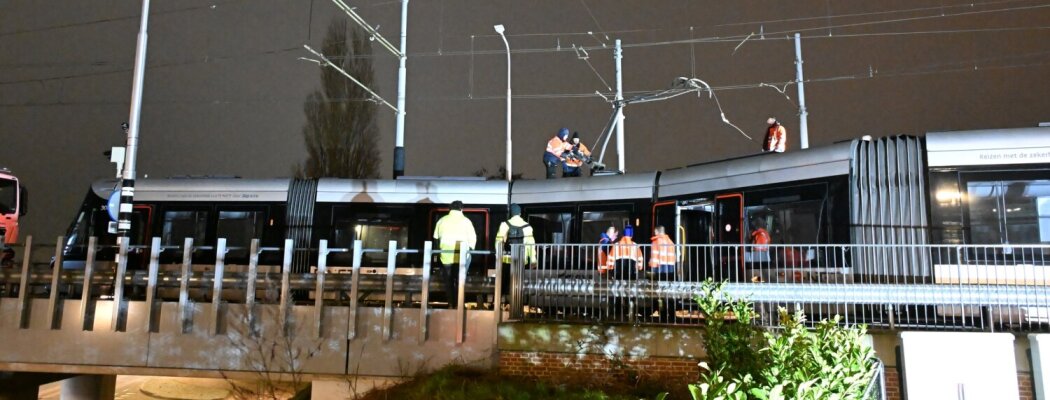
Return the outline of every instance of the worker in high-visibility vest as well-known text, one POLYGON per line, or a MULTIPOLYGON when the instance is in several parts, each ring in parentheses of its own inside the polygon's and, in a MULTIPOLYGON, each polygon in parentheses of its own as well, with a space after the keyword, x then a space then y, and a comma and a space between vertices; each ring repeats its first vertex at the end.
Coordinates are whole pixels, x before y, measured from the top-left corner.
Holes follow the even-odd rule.
POLYGON ((572 150, 572 145, 568 142, 569 132, 568 128, 561 128, 557 134, 548 141, 543 158, 543 162, 546 170, 546 179, 552 179, 556 177, 557 167, 563 164, 563 153, 568 150, 572 150))
POLYGON ((751 261, 753 262, 766 263, 770 262, 769 245, 771 242, 771 237, 769 233, 761 224, 761 218, 754 218, 750 220, 750 243, 753 245, 750 247, 751 261))
POLYGON ((574 132, 569 143, 571 147, 569 150, 563 153, 565 159, 563 169, 563 177, 577 177, 581 176, 581 169, 586 160, 589 160, 591 153, 589 149, 581 142, 578 132, 574 132))
POLYGON ((611 246, 607 260, 607 268, 613 270, 613 276, 618 279, 635 279, 638 273, 644 266, 644 257, 637 245, 633 241, 633 227, 628 225, 624 230, 623 235, 616 243, 611 246))
POLYGON ((767 122, 768 126, 765 140, 763 146, 763 152, 772 152, 783 153, 786 149, 786 130, 778 120, 774 117, 768 117, 767 122))
POLYGON ((521 207, 517 204, 510 204, 509 209, 510 219, 501 223, 496 235, 495 248, 503 248, 502 262, 504 266, 502 270, 502 289, 504 293, 509 293, 510 275, 510 268, 512 260, 511 245, 518 244, 524 245, 523 262, 529 265, 537 264, 535 246, 534 230, 522 217, 521 207))
MULTIPOLYGON (((673 241, 666 233, 665 226, 655 226, 651 243, 651 249, 649 261, 649 271, 654 281, 675 281, 677 259, 677 250, 673 241)), ((659 322, 671 322, 675 316, 676 300, 670 297, 664 298, 653 298, 652 307, 659 312, 659 322)))
MULTIPOLYGON (((455 308, 458 298, 458 279, 460 258, 459 253, 464 245, 468 251, 475 249, 477 238, 473 224, 463 213, 463 203, 457 200, 451 203, 449 213, 437 221, 434 231, 433 238, 439 241, 439 248, 442 252, 439 258, 442 265, 441 274, 445 284, 448 303, 450 308, 455 308)), ((469 252, 464 265, 470 266, 469 252)))
POLYGON ((649 272, 653 274, 655 279, 660 280, 670 280, 674 277, 677 260, 677 251, 674 243, 666 233, 664 226, 655 226, 651 243, 651 250, 649 262, 649 272))

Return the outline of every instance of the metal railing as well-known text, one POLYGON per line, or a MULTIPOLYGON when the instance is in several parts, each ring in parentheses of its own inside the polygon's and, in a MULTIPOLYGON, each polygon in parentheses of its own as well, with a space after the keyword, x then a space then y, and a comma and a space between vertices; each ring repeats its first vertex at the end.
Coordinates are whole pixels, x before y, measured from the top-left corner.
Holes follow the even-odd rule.
MULTIPOLYGON (((37 246, 29 235, 24 243, 10 247, 16 255, 0 266, 0 297, 18 297, 17 327, 28 327, 30 303, 33 298, 48 298, 48 325, 58 330, 61 300, 80 297, 79 319, 83 330, 92 330, 94 300, 113 300, 112 330, 126 330, 129 299, 147 302, 145 321, 150 332, 157 332, 156 304, 166 299, 178 302, 178 313, 184 334, 191 328, 193 300, 211 303, 209 319, 216 335, 223 303, 244 303, 250 311, 256 304, 280 304, 280 323, 288 330, 290 322, 289 308, 294 304, 314 306, 312 334, 321 335, 324 307, 349 305, 348 340, 356 337, 358 309, 362 306, 383 307, 384 335, 388 340, 394 308, 418 308, 424 321, 431 307, 450 305, 449 296, 456 298, 457 338, 463 339, 467 307, 498 309, 503 284, 499 278, 502 270, 501 251, 434 250, 431 242, 425 242, 422 250, 399 248, 396 241, 390 241, 386 249, 366 248, 357 240, 350 249, 329 247, 326 240, 318 241, 318 248, 296 249, 289 238, 282 247, 262 247, 256 238, 246 248, 227 246, 227 239, 219 239, 214 246, 196 246, 190 237, 180 246, 162 246, 161 238, 153 238, 148 246, 130 246, 125 238, 119 238, 116 245, 99 245, 93 236, 74 260, 66 256, 71 248, 63 237, 58 237, 55 245, 37 246), (443 271, 431 260, 447 252, 458 252, 459 265, 454 294, 444 282, 431 280, 432 270, 443 271), (316 255, 307 273, 292 272, 293 255, 297 251, 316 255), (365 272, 362 266, 365 254, 386 255, 386 268, 365 272), (397 262, 399 255, 422 253, 421 267, 407 272, 397 262), (247 265, 227 265, 227 253, 244 249, 247 253, 247 265), (471 256, 494 256, 494 272, 477 263, 467 263, 471 256), (214 261, 206 264, 195 263, 195 252, 212 251, 214 261), (282 261, 277 265, 260 265, 260 256, 269 253, 282 261), (352 258, 345 264, 330 262, 339 253, 351 254, 352 258), (110 251, 113 260, 99 261, 96 256, 103 251, 110 251), (181 262, 161 264, 164 254, 169 259, 181 258, 181 262), (444 301, 433 301, 433 292, 441 293, 444 301)), ((257 324, 255 313, 247 312, 249 329, 257 324)), ((425 322, 419 327, 421 341, 427 336, 425 322)), ((497 324, 503 314, 496 311, 497 324)))
MULTIPOLYGON (((840 314, 844 323, 865 323, 875 328, 919 328, 961 330, 1047 331, 1050 320, 1050 246, 1031 245, 967 246, 935 245, 678 245, 664 251, 663 260, 674 260, 665 266, 649 265, 653 255, 650 244, 619 249, 611 261, 599 263, 612 248, 608 246, 531 244, 527 260, 525 245, 513 245, 510 288, 503 287, 501 252, 473 251, 472 255, 491 257, 492 262, 468 264, 463 254, 454 296, 462 319, 467 306, 499 310, 506 291, 513 319, 695 325, 703 322, 693 299, 706 279, 725 281, 728 293, 754 301, 760 324, 775 326, 778 307, 804 310, 812 322, 840 314)), ((13 247, 17 255, 0 268, 0 296, 18 298, 17 326, 27 325, 30 299, 47 298, 51 325, 56 326, 60 300, 79 297, 84 330, 89 328, 92 299, 115 300, 112 318, 115 330, 125 329, 128 300, 143 300, 152 305, 167 298, 178 302, 183 327, 191 321, 191 302, 262 304, 279 304, 284 311, 293 304, 312 305, 319 316, 326 306, 350 306, 350 337, 355 336, 357 308, 364 306, 382 307, 388 321, 395 308, 418 308, 424 316, 431 307, 447 306, 448 301, 435 301, 434 292, 448 294, 447 284, 432 277, 432 271, 441 271, 433 259, 441 253, 428 241, 422 250, 401 248, 393 241, 385 248, 365 248, 360 241, 348 248, 335 248, 322 241, 313 249, 294 249, 287 240, 282 247, 261 247, 256 239, 246 248, 228 246, 222 238, 213 246, 196 246, 190 238, 180 246, 161 246, 160 238, 153 238, 148 246, 131 246, 122 240, 117 245, 102 246, 92 237, 76 260, 64 259, 69 248, 60 236, 56 246, 37 246, 29 236, 25 244, 13 247), (302 251, 313 256, 310 272, 293 272, 292 253, 302 251), (243 265, 227 265, 226 253, 243 250, 248 256, 243 265), (413 269, 399 263, 399 255, 419 255, 421 266, 413 269), (386 259, 385 267, 364 267, 366 255, 386 259), (197 263, 196 251, 212 252, 208 264, 197 263), (95 260, 103 252, 109 252, 111 260, 95 260), (260 264, 261 256, 279 262, 260 264)), ((221 307, 211 307, 216 320, 221 307)), ((149 317, 151 331, 158 319, 149 317)), ((287 310, 279 317, 286 322, 287 310)))
POLYGON ((964 246, 942 245, 681 245, 660 249, 675 260, 665 266, 651 265, 652 246, 635 244, 633 249, 596 245, 534 245, 531 249, 537 257, 535 265, 524 258, 525 248, 518 244, 512 251, 512 318, 530 320, 602 321, 639 323, 699 324, 702 320, 693 298, 700 290, 704 280, 727 281, 726 290, 732 295, 753 300, 762 324, 772 326, 777 323, 776 308, 803 309, 813 321, 840 315, 845 323, 865 323, 877 328, 907 328, 1046 331, 1050 320, 1050 246, 1032 245, 964 246))

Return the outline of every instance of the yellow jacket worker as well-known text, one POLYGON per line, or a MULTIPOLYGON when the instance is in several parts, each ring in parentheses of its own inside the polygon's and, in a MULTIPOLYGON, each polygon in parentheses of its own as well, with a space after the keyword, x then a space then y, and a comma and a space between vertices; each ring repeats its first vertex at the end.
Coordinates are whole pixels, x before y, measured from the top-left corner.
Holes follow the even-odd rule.
POLYGON ((449 214, 439 219, 435 227, 433 238, 439 241, 439 247, 442 251, 453 250, 456 252, 441 253, 440 262, 446 265, 458 265, 459 261, 459 249, 456 244, 461 242, 467 247, 468 251, 475 248, 477 239, 476 233, 472 223, 462 212, 463 207, 463 203, 457 200, 451 203, 449 214))

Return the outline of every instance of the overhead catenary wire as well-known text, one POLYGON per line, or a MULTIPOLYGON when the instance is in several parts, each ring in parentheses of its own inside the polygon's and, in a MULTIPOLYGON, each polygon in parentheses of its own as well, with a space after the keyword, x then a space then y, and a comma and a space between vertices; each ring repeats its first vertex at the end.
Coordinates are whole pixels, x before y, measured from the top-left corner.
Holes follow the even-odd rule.
MULTIPOLYGON (((306 50, 318 57, 329 67, 334 69, 344 76, 369 93, 376 100, 377 100, 391 109, 395 112, 399 112, 399 109, 388 102, 376 93, 370 88, 355 78, 350 74, 336 64, 331 61, 322 54, 316 51, 307 45, 302 45, 306 50)), ((317 62, 316 60, 311 60, 307 59, 308 61, 317 62)))
POLYGON ((372 26, 365 21, 361 16, 357 14, 353 7, 348 6, 341 0, 332 0, 333 3, 342 10, 369 35, 374 40, 396 57, 401 57, 403 56, 399 49, 391 43, 378 32, 377 28, 372 26))
MULTIPOLYGON (((893 72, 880 72, 872 76, 866 71, 862 74, 842 75, 820 78, 810 78, 805 80, 806 83, 820 83, 930 75, 935 74, 977 72, 997 70, 1050 66, 1050 61, 1029 63, 983 66, 976 66, 965 62, 951 63, 962 67, 938 69, 900 70, 893 72)), ((302 104, 304 100, 300 97, 277 98, 273 97, 263 97, 259 98, 233 99, 144 100, 144 104, 207 104, 222 105, 238 103, 259 103, 288 102, 302 104)), ((126 106, 128 101, 93 101, 70 101, 0 103, 0 107, 40 107, 63 106, 92 106, 103 105, 126 106)), ((596 93, 519 94, 513 95, 514 100, 537 100, 595 98, 596 93)), ((417 101, 432 102, 505 100, 505 95, 494 96, 452 97, 445 96, 435 97, 418 97, 417 101)), ((790 81, 718 86, 711 87, 713 91, 744 90, 771 87, 775 85, 793 85, 795 81, 790 81)), ((377 101, 371 98, 337 98, 320 101, 305 100, 304 102, 327 103, 377 101)), ((624 95, 637 95, 647 93, 647 91, 628 91, 624 95)))

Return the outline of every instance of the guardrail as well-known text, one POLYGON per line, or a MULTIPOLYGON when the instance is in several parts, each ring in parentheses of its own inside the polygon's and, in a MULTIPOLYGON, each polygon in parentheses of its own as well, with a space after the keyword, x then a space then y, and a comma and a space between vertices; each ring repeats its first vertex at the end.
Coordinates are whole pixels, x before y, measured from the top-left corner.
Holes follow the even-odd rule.
MULTIPOLYGON (((349 306, 348 339, 356 337, 358 309, 366 304, 383 307, 384 337, 389 339, 392 316, 395 308, 418 308, 423 321, 433 305, 447 305, 449 295, 456 297, 457 337, 462 341, 469 296, 478 296, 472 307, 498 309, 503 283, 486 273, 475 274, 467 260, 469 255, 495 255, 494 277, 499 277, 502 271, 501 252, 459 250, 459 266, 455 293, 450 294, 446 283, 431 280, 432 258, 448 251, 434 250, 428 240, 422 250, 399 248, 394 240, 384 249, 366 249, 358 239, 351 248, 330 248, 326 240, 320 240, 316 249, 296 249, 291 239, 285 240, 283 247, 261 247, 257 238, 246 248, 229 247, 225 239, 219 239, 214 246, 195 246, 193 239, 187 238, 182 246, 161 246, 161 238, 152 238, 149 246, 130 246, 126 238, 118 238, 116 246, 100 246, 95 237, 88 238, 84 260, 63 260, 65 237, 58 237, 54 246, 36 246, 28 235, 25 243, 11 247, 15 254, 0 267, 0 296, 18 298, 16 325, 25 329, 29 322, 30 301, 35 298, 48 298, 48 325, 57 330, 62 300, 80 297, 79 320, 84 331, 92 328, 94 300, 105 299, 114 301, 111 330, 126 331, 128 300, 142 300, 147 303, 145 320, 149 332, 157 332, 157 304, 165 298, 178 301, 178 314, 184 333, 190 329, 192 318, 191 298, 211 302, 209 321, 218 322, 223 303, 243 303, 251 311, 256 304, 280 304, 280 322, 287 332, 290 328, 289 310, 292 304, 313 303, 314 325, 310 328, 313 335, 320 337, 325 306, 349 306), (317 258, 309 273, 292 273, 293 254, 298 251, 316 252, 317 258), (397 263, 398 254, 415 254, 424 253, 421 269, 412 274, 400 273, 397 263), (386 267, 380 271, 362 272, 364 254, 386 254, 386 267), (248 265, 227 265, 226 256, 231 250, 247 250, 248 265), (214 263, 194 265, 194 253, 198 250, 214 251, 214 263), (280 265, 259 265, 260 254, 271 252, 284 256, 280 265), (167 251, 183 254, 181 264, 160 264, 161 254, 167 251), (332 265, 328 260, 337 253, 353 254, 350 266, 332 265), (114 261, 96 261, 96 254, 103 249, 115 251, 114 261), (129 265, 130 254, 137 250, 145 257, 141 266, 129 265), (430 295, 435 292, 444 294, 446 302, 434 302, 430 295)), ((254 312, 247 312, 249 330, 257 324, 254 312)), ((419 334, 421 339, 426 337, 427 324, 422 323, 419 334)), ((214 335, 222 324, 212 323, 214 335)), ((503 312, 495 312, 497 324, 503 312)))
POLYGON ((538 262, 529 266, 524 257, 524 246, 512 248, 512 318, 529 320, 604 321, 638 323, 697 324, 703 322, 693 300, 705 279, 728 281, 726 290, 735 296, 751 298, 759 312, 761 325, 776 325, 776 307, 802 308, 813 321, 841 314, 845 323, 865 323, 878 328, 980 329, 985 330, 1046 331, 1050 320, 1050 245, 957 246, 945 245, 681 245, 658 248, 664 260, 675 260, 665 266, 651 265, 653 246, 622 247, 594 245, 556 245, 538 244, 533 247, 538 262), (620 260, 600 263, 610 257, 620 260))
MULTIPOLYGON (((611 246, 532 244, 537 263, 525 263, 525 245, 513 245, 510 288, 503 288, 501 252, 473 251, 468 254, 494 256, 492 269, 471 267, 464 252, 454 295, 461 320, 469 303, 476 307, 498 310, 507 291, 512 319, 593 322, 612 322, 693 325, 703 323, 693 299, 706 279, 725 280, 728 293, 753 300, 763 325, 776 325, 776 307, 802 308, 813 321, 841 314, 845 323, 865 323, 875 328, 917 328, 967 330, 1047 331, 1050 318, 1050 246, 1030 245, 977 246, 923 245, 679 245, 663 250, 673 262, 665 266, 651 265, 652 246, 644 245, 620 249, 627 257, 597 265, 611 246)), ((84 260, 63 260, 64 238, 59 237, 56 246, 35 246, 30 236, 0 268, 0 296, 18 297, 17 326, 27 325, 29 304, 32 298, 48 298, 50 323, 56 325, 61 299, 79 297, 84 330, 89 328, 92 299, 114 299, 113 330, 125 330, 128 300, 142 300, 152 305, 165 298, 178 301, 182 326, 189 326, 191 298, 210 303, 280 304, 282 323, 287 324, 289 305, 312 303, 316 316, 332 305, 350 306, 349 338, 355 336, 355 320, 359 306, 381 307, 388 323, 395 308, 418 308, 424 317, 430 308, 448 303, 434 301, 433 294, 449 291, 445 283, 432 277, 433 257, 442 253, 427 242, 422 250, 401 248, 393 241, 384 249, 366 249, 359 240, 351 248, 332 248, 323 240, 313 249, 295 249, 288 240, 283 247, 261 247, 256 239, 248 248, 229 247, 222 238, 213 246, 195 246, 191 238, 181 246, 161 246, 160 238, 153 238, 149 246, 129 246, 123 239, 115 246, 99 246, 95 238, 89 238, 84 260), (310 273, 292 273, 292 254, 298 251, 313 252, 317 258, 310 273), (422 258, 422 268, 408 270, 398 265, 398 254, 428 254, 422 258), (363 268, 365 254, 386 254, 386 268, 363 268), (226 265, 226 253, 235 250, 247 250, 247 265, 226 265), (214 263, 193 264, 195 250, 214 251, 214 263), (267 252, 282 256, 278 265, 260 265, 259 257, 267 252), (340 252, 353 256, 346 266, 329 261, 340 252), (182 256, 182 263, 160 264, 164 253, 182 256), (97 261, 95 255, 102 250, 113 250, 114 261, 97 261), (130 254, 137 251, 143 265, 129 267, 130 254)), ((217 319, 222 307, 211 307, 211 318, 217 319)), ((149 315, 150 330, 156 329, 156 319, 149 315)))

